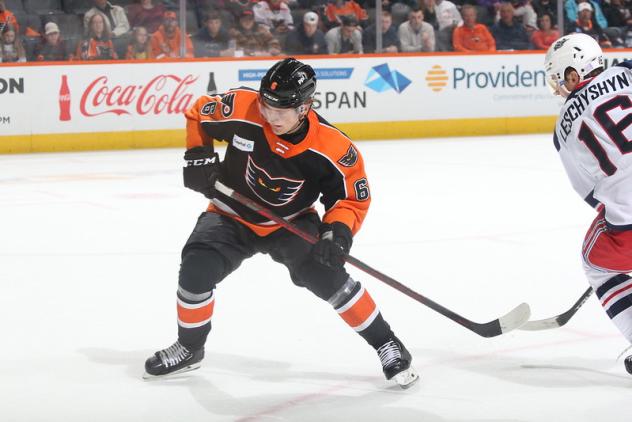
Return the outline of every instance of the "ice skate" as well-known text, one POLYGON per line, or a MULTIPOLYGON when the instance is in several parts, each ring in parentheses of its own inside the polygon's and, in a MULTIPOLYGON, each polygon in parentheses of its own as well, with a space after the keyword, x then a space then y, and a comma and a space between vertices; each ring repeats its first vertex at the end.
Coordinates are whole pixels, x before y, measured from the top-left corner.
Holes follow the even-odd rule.
POLYGON ((165 349, 158 351, 151 357, 146 360, 145 365, 145 373, 143 376, 144 379, 150 379, 158 377, 163 377, 183 373, 197 369, 201 366, 201 362, 204 357, 204 349, 191 350, 181 345, 178 341, 171 346, 165 349))
POLYGON ((382 364, 384 374, 387 380, 394 380, 401 388, 406 389, 412 386, 419 378, 417 371, 411 365, 412 357, 408 351, 400 341, 395 337, 387 342, 377 349, 378 355, 382 364))

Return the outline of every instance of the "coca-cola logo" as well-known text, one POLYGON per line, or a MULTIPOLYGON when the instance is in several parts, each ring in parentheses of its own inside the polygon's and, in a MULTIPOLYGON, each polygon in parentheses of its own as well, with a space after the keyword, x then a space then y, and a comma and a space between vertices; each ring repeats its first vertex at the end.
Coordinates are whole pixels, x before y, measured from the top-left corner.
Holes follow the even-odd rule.
POLYGON ((88 85, 81 98, 80 105, 80 112, 87 117, 91 117, 111 113, 118 115, 131 114, 145 115, 180 114, 187 110, 193 103, 193 94, 186 91, 190 86, 197 81, 198 77, 190 74, 183 77, 171 74, 156 76, 144 85, 129 85, 111 84, 107 76, 100 76, 88 85))

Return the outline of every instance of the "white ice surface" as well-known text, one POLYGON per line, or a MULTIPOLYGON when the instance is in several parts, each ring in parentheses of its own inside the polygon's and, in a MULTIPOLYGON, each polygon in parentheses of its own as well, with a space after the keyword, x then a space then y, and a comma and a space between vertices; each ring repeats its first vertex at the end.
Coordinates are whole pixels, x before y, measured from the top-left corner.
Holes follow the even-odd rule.
MULTIPOLYGON (((302 289, 293 286, 284 268, 262 255, 251 259, 219 285, 211 335, 202 369, 169 381, 142 381, 143 361, 156 350, 170 345, 176 339, 175 298, 180 251, 206 201, 201 196, 184 188, 181 182, 181 150, 164 150, 0 156, 0 421, 108 421, 424 421, 429 422, 632 421, 632 380, 616 357, 627 345, 593 297, 564 328, 542 332, 514 332, 492 339, 481 338, 369 276, 351 269, 352 275, 364 283, 399 337, 405 342, 422 377, 416 388, 404 392, 384 381, 375 352, 324 303, 302 289)), ((496 318, 524 300, 531 305, 534 319, 552 316, 568 308, 587 287, 581 268, 579 250, 584 233, 594 214, 570 188, 549 136, 502 137, 360 143, 372 187, 373 203, 363 228, 356 238, 353 255, 460 314, 481 323, 496 318)))

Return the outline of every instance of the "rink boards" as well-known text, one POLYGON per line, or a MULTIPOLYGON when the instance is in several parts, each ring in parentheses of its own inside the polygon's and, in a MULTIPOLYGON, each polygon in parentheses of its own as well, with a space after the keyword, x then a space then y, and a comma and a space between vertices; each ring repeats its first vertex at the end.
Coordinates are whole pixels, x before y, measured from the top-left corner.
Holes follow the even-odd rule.
MULTIPOLYGON (((353 56, 313 56, 304 58, 316 71, 319 82, 313 107, 354 139, 381 139, 549 132, 560 104, 549 94, 542 69, 543 52, 474 55, 447 53, 431 55, 418 54, 353 56)), ((214 60, 75 63, 0 65, 0 153, 110 149, 176 146, 184 144, 184 118, 182 113, 210 88, 220 93, 235 87, 257 88, 261 77, 276 60, 253 58, 214 60)), ((607 53, 608 66, 632 57, 632 49, 607 53)))

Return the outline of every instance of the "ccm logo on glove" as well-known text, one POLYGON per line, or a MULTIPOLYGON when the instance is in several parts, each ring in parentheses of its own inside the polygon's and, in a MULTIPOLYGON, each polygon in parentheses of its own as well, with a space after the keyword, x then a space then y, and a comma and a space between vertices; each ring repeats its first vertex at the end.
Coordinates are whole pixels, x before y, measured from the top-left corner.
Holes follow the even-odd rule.
POLYGON ((215 156, 212 157, 208 157, 199 159, 187 160, 186 163, 188 167, 195 166, 200 166, 209 165, 215 163, 217 157, 215 156))
POLYGON ((183 177, 185 187, 201 193, 209 199, 213 198, 217 193, 214 187, 215 181, 218 180, 221 174, 221 164, 218 156, 210 146, 198 146, 185 151, 184 158, 186 165, 183 169, 183 177))

